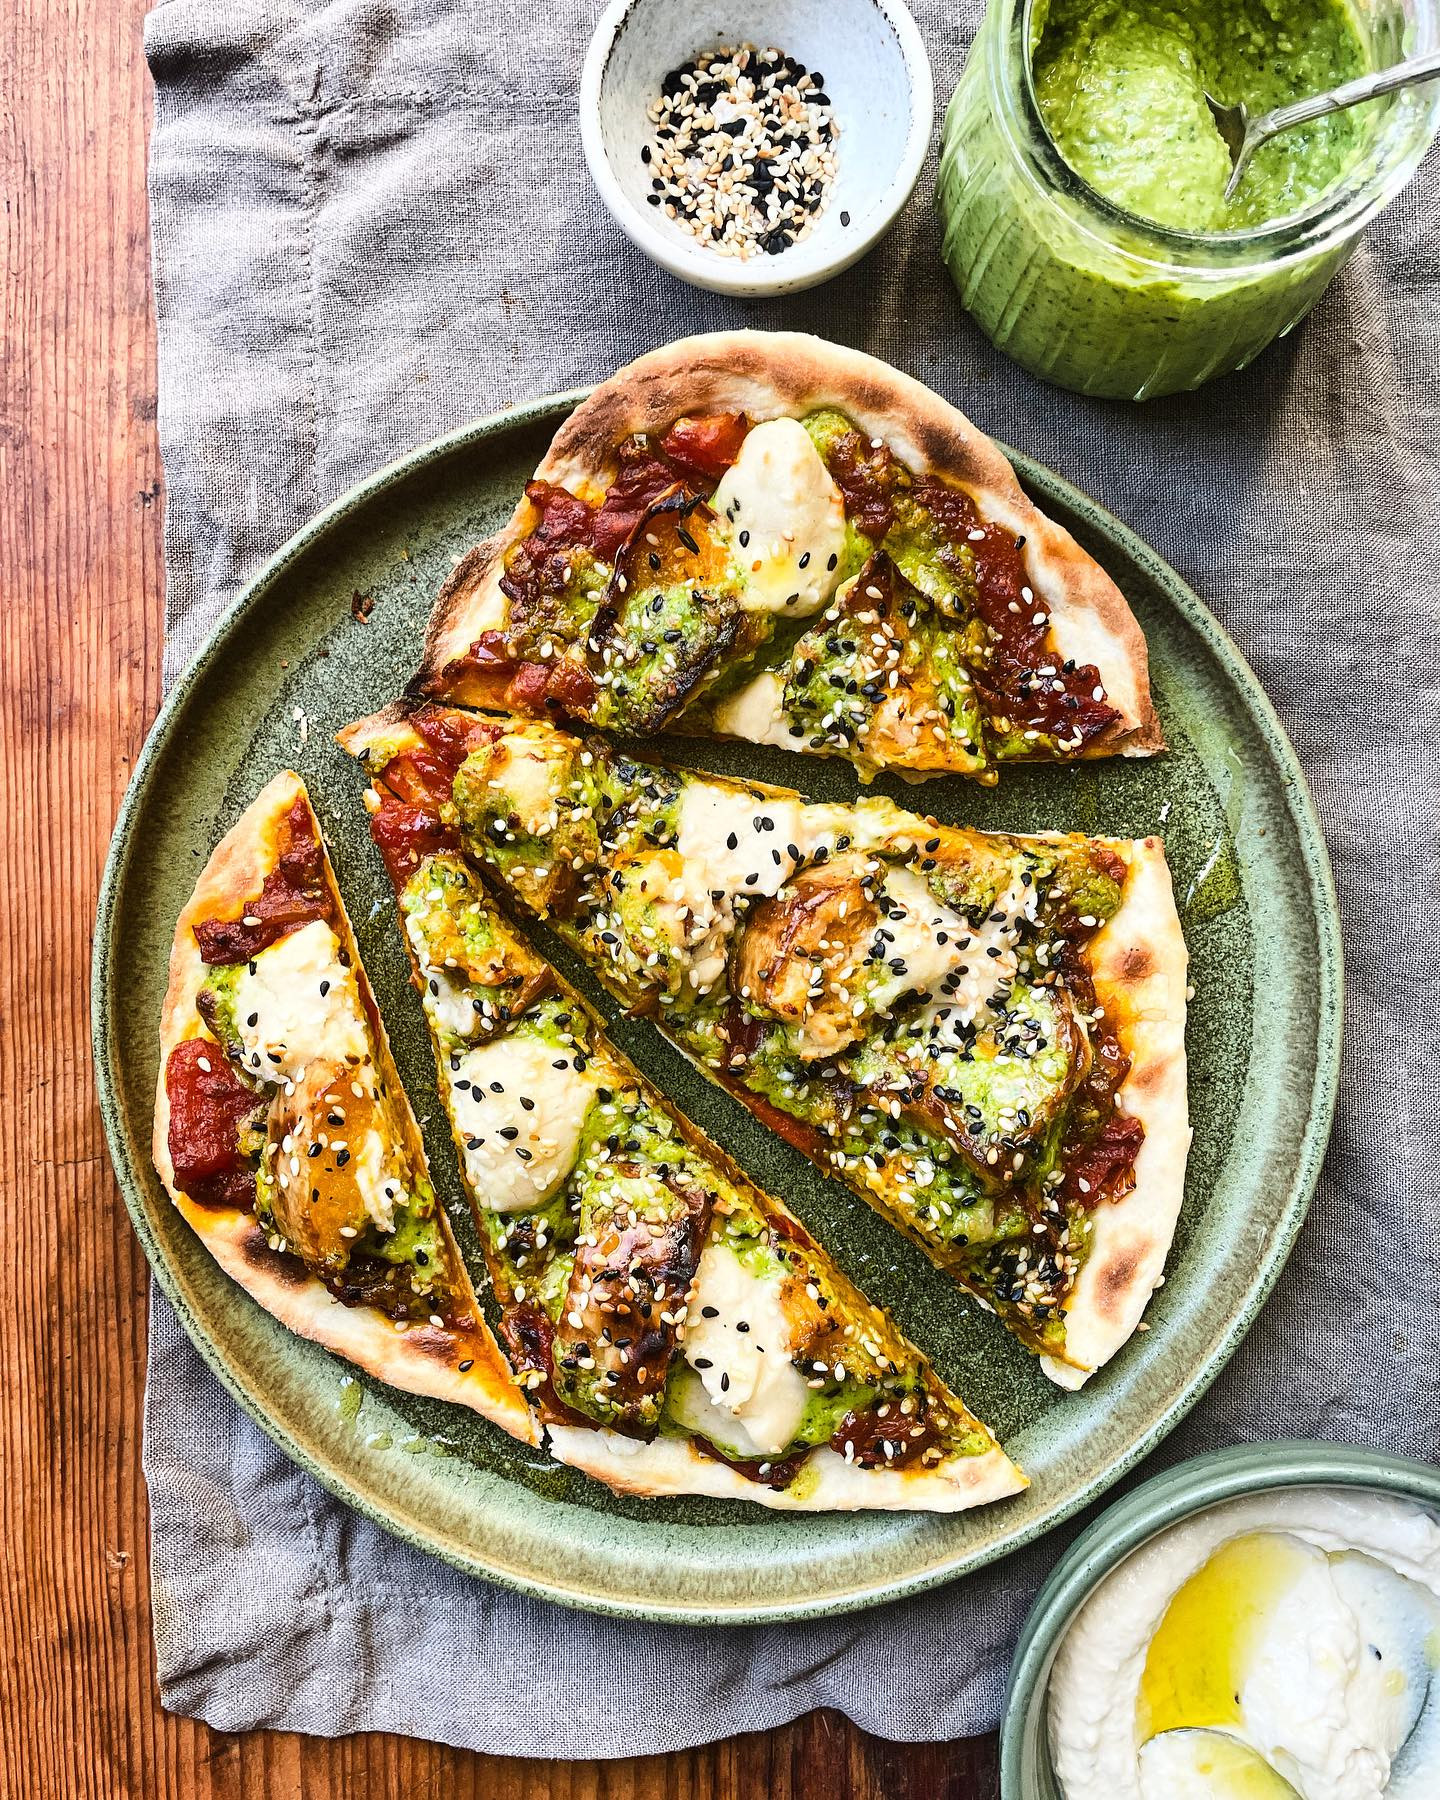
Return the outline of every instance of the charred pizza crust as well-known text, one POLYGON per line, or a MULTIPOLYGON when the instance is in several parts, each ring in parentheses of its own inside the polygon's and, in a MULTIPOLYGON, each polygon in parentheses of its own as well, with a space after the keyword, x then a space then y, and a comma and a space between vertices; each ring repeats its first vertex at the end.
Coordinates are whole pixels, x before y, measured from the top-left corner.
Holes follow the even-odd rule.
MULTIPOLYGON (((1051 631, 1061 657, 1098 668, 1109 703, 1121 716, 1080 752, 1084 756, 1154 754, 1165 744, 1151 697, 1145 638, 1118 586, 1064 528, 1034 507, 998 446, 954 407, 918 381, 861 352, 802 333, 735 331, 683 339, 643 356, 595 389, 559 429, 535 477, 597 501, 616 472, 615 448, 633 433, 659 434, 680 415, 742 411, 754 424, 830 406, 842 411, 864 432, 885 440, 915 474, 936 474, 969 490, 982 515, 1023 538, 1026 571, 1051 615, 1051 631)), ((499 587, 504 552, 534 529, 536 509, 523 497, 509 523, 462 559, 438 595, 413 693, 468 705, 501 706, 506 684, 467 665, 453 669, 484 631, 502 628, 509 603, 499 587)))
POLYGON ((697 1495, 746 1500, 772 1509, 792 1511, 850 1511, 857 1510, 959 1512, 1007 1498, 1024 1489, 1027 1480, 999 1446, 978 1455, 949 1461, 937 1469, 860 1469, 826 1447, 811 1452, 799 1482, 778 1490, 750 1480, 728 1465, 702 1455, 687 1439, 668 1437, 642 1443, 610 1431, 555 1425, 548 1427, 549 1448, 556 1459, 587 1474, 620 1492, 646 1496, 697 1495))
MULTIPOLYGON (((195 1001, 207 974, 193 928, 205 920, 240 918, 277 862, 280 824, 298 801, 309 802, 301 780, 287 771, 272 780, 217 846, 175 928, 160 1030, 160 1062, 152 1145, 154 1163, 171 1199, 226 1273, 286 1328, 342 1356, 392 1386, 467 1406, 525 1442, 538 1442, 538 1429, 484 1320, 442 1210, 436 1212, 458 1290, 468 1300, 473 1323, 469 1330, 417 1323, 402 1333, 380 1311, 368 1306, 346 1306, 294 1258, 272 1251, 262 1224, 247 1210, 198 1205, 177 1187, 169 1143, 170 1104, 165 1073, 172 1051, 185 1040, 208 1035, 195 1001)), ((335 927, 365 994, 368 990, 357 947, 327 857, 324 876, 331 892, 335 927)), ((376 1067, 395 1094, 403 1093, 378 1013, 370 1005, 376 1067)), ((402 1106, 406 1156, 416 1167, 426 1166, 418 1129, 407 1104, 402 1106)))

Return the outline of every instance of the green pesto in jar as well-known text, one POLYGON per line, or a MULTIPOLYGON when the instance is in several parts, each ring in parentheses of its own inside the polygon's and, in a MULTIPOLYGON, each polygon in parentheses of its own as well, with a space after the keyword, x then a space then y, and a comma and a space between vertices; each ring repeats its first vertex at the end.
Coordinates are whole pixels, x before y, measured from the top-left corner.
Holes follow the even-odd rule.
POLYGON ((1039 0, 1033 15, 1033 71, 1036 96, 1046 128, 1065 161, 1094 189, 1122 209, 1176 230, 1219 231, 1252 227, 1299 211, 1335 185, 1362 147, 1363 125, 1355 111, 1338 113, 1282 134, 1260 149, 1232 201, 1223 198, 1231 161, 1204 100, 1206 91, 1225 104, 1244 102, 1252 116, 1338 85, 1366 71, 1370 61, 1346 0, 1048 0, 1039 0))
MULTIPOLYGON (((1362 226, 1384 200, 1376 174, 1394 160, 1396 103, 1379 100, 1276 141, 1264 151, 1233 206, 1223 203, 1228 164, 1202 95, 1259 108, 1325 87, 1400 54, 1396 0, 1269 0, 995 0, 991 0, 946 116, 937 187, 945 260, 966 308, 997 346, 1035 374, 1086 394, 1145 399, 1190 388, 1243 366, 1301 320, 1353 251, 1362 226)), ((1423 149, 1425 126, 1406 155, 1423 149)))

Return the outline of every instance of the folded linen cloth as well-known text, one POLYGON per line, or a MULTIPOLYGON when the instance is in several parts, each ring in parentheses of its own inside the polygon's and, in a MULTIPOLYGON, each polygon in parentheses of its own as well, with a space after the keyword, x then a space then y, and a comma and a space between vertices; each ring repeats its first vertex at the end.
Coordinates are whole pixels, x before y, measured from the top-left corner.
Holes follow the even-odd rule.
MULTIPOLYGON (((560 0, 543 14, 509 0, 164 0, 146 22, 157 99, 150 176, 167 513, 167 677, 173 679, 255 568, 319 507, 389 457, 503 403, 597 379, 645 348, 687 332, 744 324, 806 328, 869 349, 924 378, 991 430, 1067 474, 1135 527, 1193 582, 1238 640, 1276 702, 1310 776, 1334 853, 1349 954, 1348 1046, 1336 1134, 1311 1219, 1274 1297, 1222 1378, 1153 1464, 1236 1440, 1317 1434, 1427 1456, 1440 1441, 1440 1369, 1426 1272, 1440 1264, 1440 887, 1436 743, 1440 729, 1440 171, 1434 164, 1381 221, 1309 324, 1238 379, 1142 408, 1090 402, 1041 386, 995 353, 961 313, 940 262, 929 169, 899 228, 858 267, 821 291, 758 305, 693 291, 656 270, 625 241, 594 194, 577 144, 575 88, 593 8, 560 0)), ((423 1556, 352 1513, 286 1460, 219 1388, 158 1293, 153 1298, 146 1436, 157 1657, 165 1705, 231 1731, 266 1726, 329 1734, 385 1728, 499 1753, 583 1757, 666 1751, 836 1706, 868 1730, 906 1741, 967 1735, 996 1723, 1009 1649, 1037 1586, 1074 1527, 971 1579, 887 1609, 803 1626, 705 1631, 597 1619, 519 1597, 423 1556)), ((915 3, 942 100, 954 84, 979 8, 915 3)))

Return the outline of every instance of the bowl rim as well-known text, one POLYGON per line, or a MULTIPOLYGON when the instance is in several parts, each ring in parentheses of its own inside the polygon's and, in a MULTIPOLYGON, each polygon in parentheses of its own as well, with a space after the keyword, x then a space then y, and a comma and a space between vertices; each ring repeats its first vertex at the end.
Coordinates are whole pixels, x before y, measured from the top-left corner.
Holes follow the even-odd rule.
POLYGON ((791 273, 782 254, 766 264, 714 256, 697 245, 693 250, 659 230, 630 199, 610 163, 600 126, 602 93, 615 42, 627 18, 645 0, 610 0, 595 27, 582 66, 578 100, 582 149, 592 177, 609 212, 634 245, 666 271, 693 285, 739 296, 777 295, 815 286, 854 265, 888 231, 912 195, 929 150, 935 119, 934 79, 927 49, 904 0, 860 0, 878 12, 895 33, 905 69, 910 101, 910 122, 900 160, 867 228, 849 237, 826 261, 791 273))
POLYGON ((1037 1708, 1047 1705, 1049 1676, 1061 1642, 1087 1599, 1126 1558, 1164 1531, 1217 1505, 1253 1494, 1299 1488, 1359 1488, 1378 1495, 1402 1498, 1440 1510, 1440 1467, 1362 1446, 1321 1440, 1285 1439, 1211 1451, 1162 1471, 1105 1509, 1065 1552, 1043 1585, 1020 1631, 1003 1702, 1000 1754, 1001 1800, 1041 1800, 1034 1790, 1023 1787, 1025 1732, 1037 1708))

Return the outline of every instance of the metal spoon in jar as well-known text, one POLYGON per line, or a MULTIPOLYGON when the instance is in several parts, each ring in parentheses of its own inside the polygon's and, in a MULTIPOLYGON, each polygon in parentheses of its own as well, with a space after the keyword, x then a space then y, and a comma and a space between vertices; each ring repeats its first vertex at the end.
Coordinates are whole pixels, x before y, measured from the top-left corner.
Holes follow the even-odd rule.
POLYGON ((1440 52, 1434 52, 1358 78, 1329 91, 1274 109, 1251 120, 1245 104, 1225 105, 1206 92, 1204 96, 1220 136, 1231 157, 1232 171, 1225 190, 1225 200, 1232 199, 1257 148, 1275 135, 1300 124, 1406 87, 1440 78, 1440 52))

